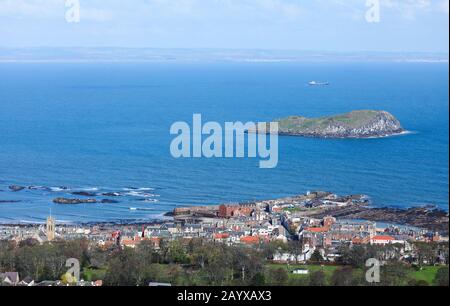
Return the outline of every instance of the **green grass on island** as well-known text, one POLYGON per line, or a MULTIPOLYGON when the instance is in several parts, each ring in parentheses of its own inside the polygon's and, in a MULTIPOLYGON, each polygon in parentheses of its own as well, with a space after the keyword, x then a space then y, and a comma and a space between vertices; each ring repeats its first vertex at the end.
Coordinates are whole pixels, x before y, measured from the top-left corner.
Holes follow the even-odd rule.
POLYGON ((350 129, 355 129, 376 121, 379 116, 383 117, 389 120, 396 121, 395 117, 388 113, 387 112, 370 110, 360 110, 358 111, 353 111, 345 114, 341 114, 333 116, 329 116, 317 118, 308 118, 301 116, 292 116, 285 118, 274 120, 279 123, 279 127, 281 131, 287 131, 287 130, 299 133, 305 133, 313 131, 319 131, 325 129, 330 126, 343 126, 350 129))

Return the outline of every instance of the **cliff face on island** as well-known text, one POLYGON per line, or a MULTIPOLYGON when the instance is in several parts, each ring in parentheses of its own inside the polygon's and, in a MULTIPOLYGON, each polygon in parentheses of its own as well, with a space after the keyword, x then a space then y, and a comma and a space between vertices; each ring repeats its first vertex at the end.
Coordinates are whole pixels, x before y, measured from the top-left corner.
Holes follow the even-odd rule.
POLYGON ((317 118, 309 118, 298 116, 292 116, 287 118, 275 120, 279 125, 279 135, 285 135, 311 137, 328 138, 359 138, 382 137, 398 134, 405 131, 398 120, 391 114, 384 111, 363 110, 361 111, 354 111, 340 115, 317 118))

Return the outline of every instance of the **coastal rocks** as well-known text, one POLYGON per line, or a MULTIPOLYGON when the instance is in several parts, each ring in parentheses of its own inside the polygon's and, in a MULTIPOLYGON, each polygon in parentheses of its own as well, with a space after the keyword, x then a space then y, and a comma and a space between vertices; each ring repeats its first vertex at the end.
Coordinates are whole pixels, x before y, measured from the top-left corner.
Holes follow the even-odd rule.
POLYGON ((112 204, 119 203, 119 201, 108 199, 102 199, 100 202, 100 203, 105 204, 112 204))
POLYGON ((18 200, 0 200, 0 204, 5 204, 18 203, 22 201, 18 200))
POLYGON ((74 205, 81 204, 93 204, 97 203, 97 200, 95 199, 75 199, 61 198, 57 198, 52 201, 56 204, 74 205))
POLYGON ((81 191, 77 192, 73 192, 70 194, 80 196, 90 197, 94 197, 98 194, 92 192, 81 191))
POLYGON ((11 191, 16 192, 24 190, 26 187, 16 185, 12 185, 8 187, 11 191))
POLYGON ((69 188, 64 186, 60 186, 58 187, 50 187, 50 190, 54 192, 61 192, 68 191, 69 189, 69 188))
MULTIPOLYGON (((49 187, 42 185, 20 185, 12 184, 0 190, 0 193, 6 192, 11 193, 22 191, 21 196, 29 196, 34 199, 37 196, 41 196, 49 201, 59 205, 97 204, 114 204, 121 203, 117 200, 120 198, 130 202, 137 202, 154 203, 159 201, 155 198, 161 196, 150 192, 156 189, 155 188, 145 187, 127 187, 115 189, 110 188, 90 187, 69 187, 54 185, 58 187, 49 187)), ((17 202, 12 201, 1 200, 0 204, 13 203, 17 202)))
POLYGON ((406 209, 392 208, 387 207, 381 208, 374 208, 370 207, 353 205, 349 207, 332 209, 318 214, 311 215, 311 217, 318 218, 322 218, 328 215, 338 218, 353 219, 360 219, 379 222, 388 222, 397 224, 406 225, 427 229, 434 232, 439 232, 442 234, 448 234, 449 230, 449 215, 448 213, 433 206, 415 207, 406 209))
POLYGON ((97 204, 95 203, 104 204, 112 204, 119 203, 119 202, 115 200, 107 199, 98 200, 90 198, 91 199, 77 199, 61 198, 57 198, 52 201, 56 204, 67 205, 92 204, 97 204))
POLYGON ((105 192, 107 193, 102 193, 102 196, 111 197, 117 197, 122 196, 122 194, 118 192, 105 192))

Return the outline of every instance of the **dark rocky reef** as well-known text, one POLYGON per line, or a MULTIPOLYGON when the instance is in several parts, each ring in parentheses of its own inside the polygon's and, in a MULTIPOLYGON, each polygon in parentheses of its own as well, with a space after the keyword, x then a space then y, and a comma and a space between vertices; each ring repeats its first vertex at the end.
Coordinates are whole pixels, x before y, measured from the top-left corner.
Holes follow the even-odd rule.
POLYGON ((16 185, 12 185, 8 187, 11 191, 16 192, 24 190, 26 187, 16 185))
POLYGON ((97 200, 95 199, 75 199, 61 198, 57 198, 52 201, 56 204, 72 205, 83 204, 93 204, 97 203, 97 200))
POLYGON ((80 196, 90 197, 94 197, 98 195, 97 194, 92 192, 80 191, 76 192, 73 192, 70 194, 80 196))
POLYGON ((69 205, 88 204, 94 204, 98 203, 103 204, 112 204, 119 203, 119 202, 115 200, 107 199, 98 200, 90 198, 91 199, 77 199, 61 198, 57 198, 52 201, 56 204, 69 205))
POLYGON ((433 206, 415 207, 405 209, 385 207, 379 208, 375 208, 364 206, 351 205, 343 208, 334 208, 311 216, 313 217, 322 218, 329 214, 337 218, 356 219, 360 219, 379 222, 385 222, 403 225, 407 225, 425 229, 447 235, 449 231, 449 213, 433 206))
POLYGON ((18 200, 0 200, 0 204, 8 204, 15 203, 19 203, 22 201, 18 200))

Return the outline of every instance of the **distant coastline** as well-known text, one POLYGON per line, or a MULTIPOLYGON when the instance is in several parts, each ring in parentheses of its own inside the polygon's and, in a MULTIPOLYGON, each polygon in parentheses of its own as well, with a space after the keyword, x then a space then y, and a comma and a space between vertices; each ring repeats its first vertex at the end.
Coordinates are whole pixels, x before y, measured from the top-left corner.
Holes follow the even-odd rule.
POLYGON ((31 63, 58 63, 71 62, 75 63, 140 62, 226 62, 259 63, 306 62, 310 63, 319 62, 366 62, 445 63, 449 63, 449 55, 442 53, 405 53, 383 52, 329 52, 319 51, 252 49, 178 49, 146 48, 125 48, 115 47, 95 48, 79 47, 67 48, 63 47, 21 48, 0 48, 0 63, 14 63, 18 62, 31 63))

